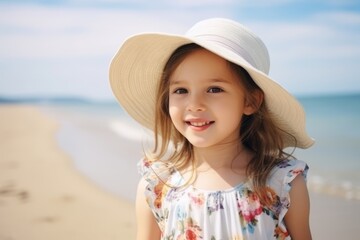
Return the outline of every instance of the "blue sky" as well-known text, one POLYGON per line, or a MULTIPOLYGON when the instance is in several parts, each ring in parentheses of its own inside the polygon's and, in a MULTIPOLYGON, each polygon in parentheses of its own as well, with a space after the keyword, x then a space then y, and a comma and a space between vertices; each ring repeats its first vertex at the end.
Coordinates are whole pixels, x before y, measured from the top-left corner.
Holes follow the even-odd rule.
POLYGON ((0 0, 0 96, 20 97, 27 96, 76 96, 94 99, 113 99, 108 82, 108 67, 112 57, 127 36, 141 32, 165 32, 182 34, 197 21, 211 17, 224 17, 236 20, 249 27, 263 39, 269 50, 271 61, 270 75, 292 93, 296 95, 305 95, 360 92, 360 0, 310 0, 306 1, 294 0, 196 0, 151 1, 143 0, 57 0, 47 1, 43 0, 33 1, 0 0))

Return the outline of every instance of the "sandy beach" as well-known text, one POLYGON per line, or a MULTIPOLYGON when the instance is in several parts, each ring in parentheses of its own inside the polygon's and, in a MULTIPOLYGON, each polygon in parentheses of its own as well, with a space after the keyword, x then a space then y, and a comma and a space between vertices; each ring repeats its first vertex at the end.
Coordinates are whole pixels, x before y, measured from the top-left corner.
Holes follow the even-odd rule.
MULTIPOLYGON (((97 239, 135 239, 134 203, 128 199, 119 197, 101 188, 76 169, 70 156, 59 148, 55 135, 59 128, 59 123, 34 106, 6 105, 0 105, 0 240, 29 240, 84 239, 88 240, 97 239)), ((347 200, 343 198, 311 192, 311 225, 314 239, 357 239, 357 229, 360 222, 360 202, 356 200, 347 200)))
POLYGON ((25 106, 0 106, 0 240, 54 240, 58 239, 77 240, 84 239, 88 240, 111 239, 135 239, 134 204, 117 198, 101 189, 77 172, 73 166, 70 158, 60 150, 54 137, 59 125, 51 119, 44 115, 37 108, 25 106))

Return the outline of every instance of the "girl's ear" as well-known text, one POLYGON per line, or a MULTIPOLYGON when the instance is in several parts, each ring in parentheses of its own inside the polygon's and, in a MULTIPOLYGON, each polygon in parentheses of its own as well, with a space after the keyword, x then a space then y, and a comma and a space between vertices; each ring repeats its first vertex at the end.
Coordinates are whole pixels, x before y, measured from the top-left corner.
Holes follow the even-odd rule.
POLYGON ((264 95, 262 91, 260 90, 255 90, 251 95, 251 96, 246 97, 245 102, 244 114, 246 115, 250 115, 256 112, 260 107, 263 101, 264 97, 264 95))

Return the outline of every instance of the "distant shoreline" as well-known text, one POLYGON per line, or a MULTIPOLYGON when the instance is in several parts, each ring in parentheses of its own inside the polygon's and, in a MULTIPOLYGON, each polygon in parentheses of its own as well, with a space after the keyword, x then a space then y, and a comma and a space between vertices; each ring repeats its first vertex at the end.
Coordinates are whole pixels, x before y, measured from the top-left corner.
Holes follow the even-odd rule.
MULTIPOLYGON (((39 96, 41 97, 35 96, 25 96, 27 97, 19 96, 5 96, 0 95, 0 104, 21 104, 19 103, 28 104, 70 104, 74 103, 81 104, 94 104, 98 103, 109 104, 117 104, 115 98, 103 99, 95 99, 83 97, 73 96, 61 96, 49 97, 39 96)), ((328 93, 310 94, 306 94, 294 95, 298 100, 319 99, 342 98, 347 98, 360 97, 360 92, 348 92, 344 93, 328 93)))

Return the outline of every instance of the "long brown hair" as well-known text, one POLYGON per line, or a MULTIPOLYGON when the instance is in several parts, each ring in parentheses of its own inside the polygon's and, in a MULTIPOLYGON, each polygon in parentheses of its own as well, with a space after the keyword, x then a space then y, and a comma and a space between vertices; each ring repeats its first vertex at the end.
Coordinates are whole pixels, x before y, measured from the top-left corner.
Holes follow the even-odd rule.
MULTIPOLYGON (((292 156, 283 151, 284 145, 281 136, 285 133, 275 125, 266 106, 265 100, 259 103, 254 96, 256 92, 262 94, 264 93, 255 83, 247 71, 234 63, 228 62, 231 69, 238 77, 246 92, 246 101, 254 106, 257 111, 251 115, 244 115, 242 119, 240 132, 241 132, 240 139, 243 145, 254 152, 254 156, 247 166, 247 174, 254 188, 254 190, 266 205, 268 201, 266 195, 266 180, 274 166, 283 160, 292 156)), ((189 141, 177 131, 172 122, 169 113, 169 93, 170 77, 177 67, 190 53, 203 48, 193 43, 182 46, 175 50, 164 67, 162 76, 158 88, 155 115, 155 124, 154 128, 155 142, 154 148, 152 154, 148 158, 153 161, 165 161, 177 169, 182 169, 190 164, 194 167, 193 154, 193 147, 189 141), (169 149, 170 145, 173 149, 169 156, 169 149)))

